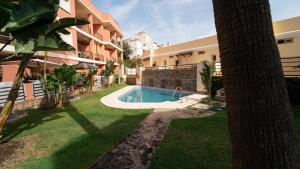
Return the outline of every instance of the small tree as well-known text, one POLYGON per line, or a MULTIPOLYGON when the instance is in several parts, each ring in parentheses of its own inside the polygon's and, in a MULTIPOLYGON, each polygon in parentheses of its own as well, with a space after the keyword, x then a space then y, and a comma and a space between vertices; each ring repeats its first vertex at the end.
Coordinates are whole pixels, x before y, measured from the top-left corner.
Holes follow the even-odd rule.
POLYGON ((125 41, 123 41, 123 59, 125 60, 129 60, 130 59, 130 55, 134 52, 133 51, 130 46, 129 43, 128 43, 125 41))
POLYGON ((50 90, 54 90, 56 95, 56 101, 57 107, 62 107, 65 102, 65 94, 64 89, 72 85, 76 82, 77 74, 76 69, 74 65, 70 66, 68 66, 65 64, 60 67, 61 68, 57 68, 53 71, 55 72, 50 73, 47 78, 47 88, 50 90))
POLYGON ((113 75, 114 75, 115 71, 114 73, 114 62, 109 60, 106 61, 105 70, 103 70, 103 73, 105 77, 107 87, 108 85, 109 87, 109 77, 113 75))
POLYGON ((215 72, 215 64, 214 62, 210 63, 208 61, 204 61, 206 62, 203 62, 203 69, 199 72, 201 76, 201 80, 203 85, 204 85, 206 92, 207 90, 208 97, 208 101, 209 109, 211 108, 212 92, 211 93, 212 87, 212 81, 213 75, 215 72))
MULTIPOLYGON (((13 108, 15 102, 18 96, 18 92, 20 88, 20 84, 22 76, 32 56, 38 51, 76 51, 73 47, 63 41, 59 34, 70 34, 65 28, 72 26, 86 24, 90 23, 84 19, 76 18, 63 18, 56 21, 58 9, 59 9, 59 0, 21 0, 17 2, 11 1, 0 0, 0 26, 1 32, 10 33, 16 41, 15 48, 15 55, 22 59, 21 60, 18 71, 8 96, 8 98, 0 114, 0 134, 1 134, 7 119, 13 108)), ((0 51, 4 49, 11 41, 1 47, 0 51)), ((2 61, 12 57, 11 56, 8 57, 1 60, 2 61)))
POLYGON ((77 87, 79 87, 79 90, 80 94, 85 94, 87 93, 88 83, 87 77, 86 74, 77 74, 76 83, 77 87), (87 90, 84 90, 85 89, 87 90))

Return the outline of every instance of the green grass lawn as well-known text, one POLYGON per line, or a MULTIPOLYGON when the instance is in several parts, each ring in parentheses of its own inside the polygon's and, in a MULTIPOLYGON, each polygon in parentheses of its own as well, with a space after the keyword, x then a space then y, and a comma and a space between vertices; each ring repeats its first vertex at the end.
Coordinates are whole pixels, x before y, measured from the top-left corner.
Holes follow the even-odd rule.
POLYGON ((93 96, 86 97, 74 102, 70 106, 57 110, 30 110, 28 116, 16 123, 8 125, 5 134, 8 137, 12 138, 11 142, 18 141, 22 141, 26 143, 22 147, 17 149, 13 154, 20 154, 23 159, 16 159, 14 168, 37 169, 79 169, 86 168, 94 163, 100 157, 110 150, 113 146, 117 144, 139 124, 152 110, 123 110, 106 107, 100 101, 101 97, 121 88, 123 86, 117 86, 99 91, 93 96))
MULTIPOLYGON (((231 169, 231 145, 229 139, 229 135, 227 127, 226 115, 223 111, 213 115, 214 116, 198 119, 181 119, 173 120, 164 139, 157 150, 154 159, 151 164, 150 168, 153 169, 216 169, 231 169)), ((300 129, 300 106, 294 108, 295 117, 298 128, 300 129)))

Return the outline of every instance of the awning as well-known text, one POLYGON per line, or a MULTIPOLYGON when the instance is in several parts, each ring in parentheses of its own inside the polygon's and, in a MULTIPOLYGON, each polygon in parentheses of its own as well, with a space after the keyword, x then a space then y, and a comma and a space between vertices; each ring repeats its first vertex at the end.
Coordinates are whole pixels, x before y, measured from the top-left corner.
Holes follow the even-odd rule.
MULTIPOLYGON (((49 66, 58 67, 62 65, 63 64, 55 63, 57 62, 46 61, 48 67, 49 66)), ((44 60, 38 59, 31 59, 29 63, 30 64, 35 64, 36 66, 36 63, 34 62, 40 63, 44 63, 44 60)))
MULTIPOLYGON (((28 64, 27 66, 30 67, 37 67, 42 65, 43 63, 44 65, 44 60, 38 59, 31 59, 28 64)), ((47 65, 47 67, 58 67, 62 65, 63 64, 54 63, 56 62, 46 61, 47 65)), ((3 65, 15 64, 19 65, 21 61, 9 61, 1 63, 3 65)))

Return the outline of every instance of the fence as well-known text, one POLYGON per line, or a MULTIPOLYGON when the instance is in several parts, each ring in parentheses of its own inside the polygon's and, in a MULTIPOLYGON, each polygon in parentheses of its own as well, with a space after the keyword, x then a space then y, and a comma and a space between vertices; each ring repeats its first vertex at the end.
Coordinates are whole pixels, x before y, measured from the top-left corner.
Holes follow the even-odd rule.
POLYGON ((126 66, 126 75, 136 75, 136 68, 127 68, 126 66))
POLYGON ((35 99, 41 99, 45 97, 45 93, 43 89, 43 83, 42 85, 41 81, 37 80, 32 82, 33 88, 33 95, 35 99))
MULTIPOLYGON (((4 106, 4 104, 7 100, 9 92, 13 83, 11 82, 1 82, 0 85, 0 107, 4 106)), ((25 96, 24 87, 22 83, 21 85, 18 93, 18 97, 16 101, 17 102, 21 102, 25 100, 25 96)))
MULTIPOLYGON (((27 101, 36 101, 44 99, 46 95, 43 89, 43 85, 41 81, 37 80, 33 81, 31 82, 33 83, 21 83, 21 85, 18 93, 18 97, 16 101, 16 103, 18 103, 22 104, 22 102, 27 101)), ((0 107, 3 107, 6 101, 7 101, 8 95, 12 85, 12 82, 1 82, 0 85, 0 107)), ((63 90, 63 92, 67 94, 71 93, 71 88, 69 87, 65 87, 63 90)), ((50 91, 50 93, 51 97, 55 96, 55 91, 50 91)))
POLYGON ((11 36, 9 34, 0 32, 0 43, 4 43, 5 44, 9 42, 11 40, 11 36))
POLYGON ((287 77, 300 77, 300 68, 296 67, 300 65, 300 56, 295 56, 293 57, 289 57, 281 58, 282 68, 283 66, 284 75, 287 77))

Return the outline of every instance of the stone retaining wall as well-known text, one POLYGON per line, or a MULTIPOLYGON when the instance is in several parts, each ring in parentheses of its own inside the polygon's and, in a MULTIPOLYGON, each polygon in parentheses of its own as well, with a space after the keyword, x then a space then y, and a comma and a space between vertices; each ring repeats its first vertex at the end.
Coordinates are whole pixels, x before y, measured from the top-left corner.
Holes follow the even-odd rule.
POLYGON ((157 87, 161 88, 174 89, 177 87, 182 87, 184 91, 185 90, 192 91, 197 91, 197 67, 194 67, 190 69, 185 69, 171 70, 173 69, 167 70, 146 70, 142 72, 142 85, 144 86, 157 87))
POLYGON ((131 85, 136 85, 136 75, 127 75, 126 78, 126 84, 131 85))

